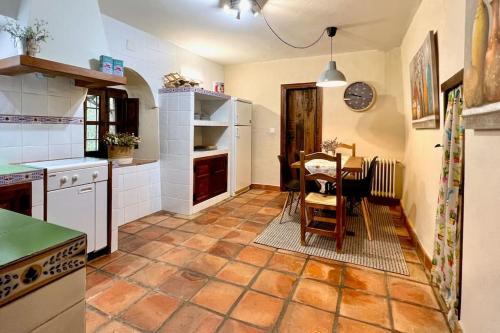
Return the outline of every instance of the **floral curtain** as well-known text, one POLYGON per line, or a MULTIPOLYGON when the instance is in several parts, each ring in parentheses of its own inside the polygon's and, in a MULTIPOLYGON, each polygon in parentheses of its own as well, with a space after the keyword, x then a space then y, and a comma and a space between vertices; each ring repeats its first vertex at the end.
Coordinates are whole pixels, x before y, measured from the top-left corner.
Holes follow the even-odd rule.
POLYGON ((442 167, 436 219, 435 242, 433 260, 432 277, 448 307, 448 319, 452 328, 457 320, 458 304, 459 273, 460 255, 460 222, 459 217, 461 206, 460 190, 462 181, 462 171, 464 129, 462 125, 462 87, 449 92, 443 140, 443 152, 442 167))

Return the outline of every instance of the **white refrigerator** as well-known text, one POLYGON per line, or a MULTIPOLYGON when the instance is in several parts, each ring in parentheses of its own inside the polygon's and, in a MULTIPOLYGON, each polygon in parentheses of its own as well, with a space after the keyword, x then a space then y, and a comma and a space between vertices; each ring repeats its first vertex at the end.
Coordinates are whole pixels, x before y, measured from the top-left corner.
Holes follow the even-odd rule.
POLYGON ((252 179, 252 102, 243 99, 233 98, 233 137, 233 157, 232 170, 231 193, 233 195, 239 194, 250 187, 252 179))

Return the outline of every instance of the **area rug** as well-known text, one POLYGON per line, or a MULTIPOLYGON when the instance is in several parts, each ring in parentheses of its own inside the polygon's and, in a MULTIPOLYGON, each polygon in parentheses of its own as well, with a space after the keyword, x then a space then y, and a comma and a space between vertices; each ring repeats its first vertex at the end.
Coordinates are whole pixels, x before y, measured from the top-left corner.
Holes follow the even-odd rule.
POLYGON ((338 253, 335 249, 335 240, 314 234, 308 234, 308 246, 302 246, 300 242, 300 206, 297 213, 288 214, 288 208, 280 225, 279 221, 280 217, 275 218, 268 226, 254 241, 256 243, 282 249, 359 265, 405 275, 409 275, 403 252, 388 207, 379 205, 369 204, 372 217, 373 228, 372 232, 373 240, 369 240, 365 229, 362 214, 347 217, 347 232, 344 240, 342 252, 338 253), (355 236, 350 236, 351 231, 355 236))

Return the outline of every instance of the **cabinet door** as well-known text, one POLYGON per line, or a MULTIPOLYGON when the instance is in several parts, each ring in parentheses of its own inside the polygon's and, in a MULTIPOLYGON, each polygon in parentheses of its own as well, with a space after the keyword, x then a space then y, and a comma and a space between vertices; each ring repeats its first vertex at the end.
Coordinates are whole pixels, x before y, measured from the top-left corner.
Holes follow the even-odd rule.
POLYGON ((227 155, 214 158, 212 162, 212 170, 210 182, 211 194, 212 198, 213 197, 226 192, 227 190, 227 174, 228 176, 227 170, 228 160, 227 155))
POLYGON ((210 198, 210 188, 211 166, 211 159, 194 159, 194 170, 193 203, 196 204, 210 198))
POLYGON ((4 186, 0 187, 0 208, 5 209, 26 215, 31 216, 32 194, 32 186, 31 181, 30 183, 26 183, 4 186))

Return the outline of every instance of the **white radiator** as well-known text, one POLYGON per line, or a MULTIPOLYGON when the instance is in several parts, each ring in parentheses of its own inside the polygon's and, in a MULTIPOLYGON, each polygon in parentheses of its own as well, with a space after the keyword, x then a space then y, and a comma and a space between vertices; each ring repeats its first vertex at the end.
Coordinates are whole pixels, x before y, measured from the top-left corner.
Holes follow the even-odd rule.
MULTIPOLYGON (((374 171, 374 175, 371 194, 374 196, 381 197, 399 199, 401 198, 402 186, 402 164, 394 159, 378 158, 374 171)), ((356 178, 359 179, 366 177, 372 158, 365 158, 363 164, 363 172, 356 174, 356 178)))

